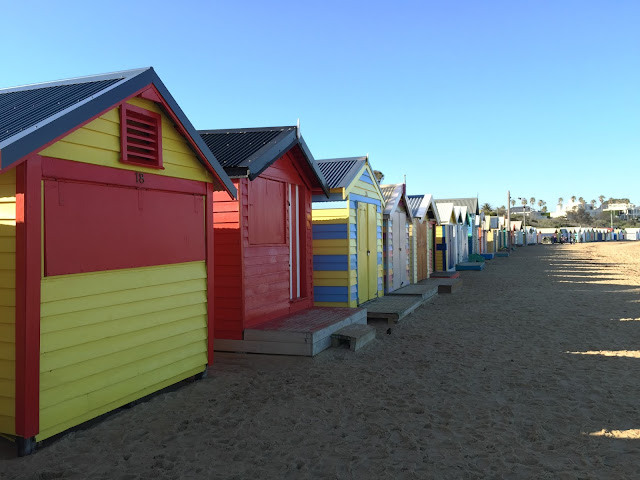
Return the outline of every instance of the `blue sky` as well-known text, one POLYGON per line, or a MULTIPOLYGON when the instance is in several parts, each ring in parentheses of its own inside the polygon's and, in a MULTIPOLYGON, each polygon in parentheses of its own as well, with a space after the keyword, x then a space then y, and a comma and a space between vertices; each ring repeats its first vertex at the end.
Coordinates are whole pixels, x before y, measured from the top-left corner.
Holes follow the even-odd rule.
POLYGON ((363 2, 333 1, 311 2, 143 2, 11 2, 4 0, 2 6, 0 87, 11 86, 152 65, 197 128, 228 128, 295 124, 300 117, 302 133, 316 159, 369 154, 373 167, 384 172, 386 183, 401 182, 406 173, 408 193, 432 193, 436 198, 474 196, 495 206, 506 204, 507 189, 515 197, 545 199, 552 210, 559 197, 583 196, 588 202, 600 195, 628 198, 640 203, 637 191, 640 180, 640 1, 602 0, 363 2))

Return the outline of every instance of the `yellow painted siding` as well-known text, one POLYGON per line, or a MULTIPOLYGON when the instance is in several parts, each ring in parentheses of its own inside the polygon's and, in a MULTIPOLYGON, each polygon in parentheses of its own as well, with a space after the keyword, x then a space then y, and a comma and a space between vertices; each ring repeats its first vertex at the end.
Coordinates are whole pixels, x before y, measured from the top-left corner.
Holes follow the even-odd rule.
POLYGON ((42 279, 40 394, 40 433, 36 439, 44 439, 202 371, 207 363, 207 274, 205 262, 191 262, 182 264, 48 277, 42 279))
POLYGON ((16 203, 16 195, 15 191, 16 179, 15 168, 0 176, 0 433, 15 434, 15 297, 16 203))
POLYGON ((125 164, 120 162, 121 151, 120 142, 120 121, 119 108, 115 108, 39 152, 43 155, 63 159, 122 169, 193 180, 211 182, 212 178, 211 174, 205 170, 183 136, 175 128, 172 122, 155 103, 144 99, 134 98, 127 102, 162 115, 162 132, 163 170, 125 164))
POLYGON ((336 222, 331 220, 338 219, 344 219, 348 218, 349 212, 348 208, 343 208, 339 209, 312 209, 312 221, 317 222, 330 221, 327 223, 346 223, 344 222, 336 222))

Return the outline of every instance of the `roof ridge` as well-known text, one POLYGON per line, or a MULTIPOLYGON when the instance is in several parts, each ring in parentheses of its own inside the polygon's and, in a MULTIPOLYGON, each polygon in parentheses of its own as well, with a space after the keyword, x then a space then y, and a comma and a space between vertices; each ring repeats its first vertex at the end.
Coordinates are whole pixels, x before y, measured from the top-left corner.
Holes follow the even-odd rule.
POLYGON ((365 156, 357 156, 355 157, 345 157, 337 158, 321 159, 317 159, 316 162, 322 162, 327 163, 336 162, 356 161, 365 160, 368 158, 365 156))
POLYGON ((235 133, 253 132, 268 131, 283 131, 287 129, 294 129, 298 127, 294 125, 289 126, 284 126, 262 127, 237 128, 225 129, 215 129, 197 130, 200 135, 216 134, 235 133))
POLYGON ((90 75, 37 83, 1 88, 0 89, 0 94, 39 89, 65 85, 70 85, 82 83, 98 82, 98 81, 115 79, 119 78, 123 79, 127 78, 131 78, 154 68, 150 67, 145 67, 143 68, 133 69, 94 75, 90 75))

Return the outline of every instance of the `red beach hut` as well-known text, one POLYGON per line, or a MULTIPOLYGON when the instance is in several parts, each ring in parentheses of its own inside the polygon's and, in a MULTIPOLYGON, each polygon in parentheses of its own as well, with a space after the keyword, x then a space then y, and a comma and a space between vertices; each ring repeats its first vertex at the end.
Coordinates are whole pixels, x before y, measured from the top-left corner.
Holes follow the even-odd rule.
POLYGON ((242 340, 245 329, 313 306, 312 191, 328 193, 326 182, 297 127, 281 127, 199 131, 202 138, 231 178, 238 191, 238 198, 234 199, 224 192, 214 193, 213 225, 215 233, 215 339, 242 340))

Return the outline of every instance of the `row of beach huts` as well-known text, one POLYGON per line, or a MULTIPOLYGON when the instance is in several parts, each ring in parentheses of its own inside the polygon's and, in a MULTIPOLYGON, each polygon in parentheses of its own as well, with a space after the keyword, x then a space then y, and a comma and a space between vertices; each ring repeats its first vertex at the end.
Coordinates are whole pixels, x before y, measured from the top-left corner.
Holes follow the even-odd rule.
MULTIPOLYGON (((0 89, 0 433, 16 442, 20 456, 32 452, 36 443, 186 379, 204 376, 214 360, 214 350, 293 353, 313 355, 330 344, 319 332, 336 334, 348 326, 367 324, 367 307, 403 288, 477 264, 512 245, 543 242, 546 232, 512 226, 510 234, 504 219, 481 215, 476 198, 434 199, 428 194, 407 196, 406 185, 379 185, 367 156, 321 160, 314 159, 297 126, 196 131, 152 68, 0 89)), ((579 238, 594 239, 591 231, 579 230, 579 238)))

